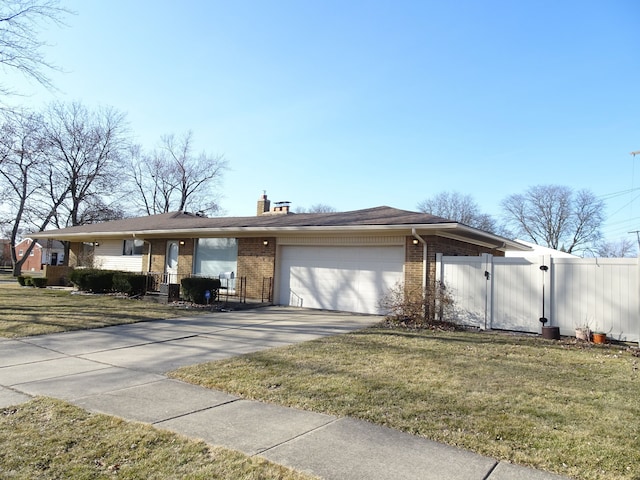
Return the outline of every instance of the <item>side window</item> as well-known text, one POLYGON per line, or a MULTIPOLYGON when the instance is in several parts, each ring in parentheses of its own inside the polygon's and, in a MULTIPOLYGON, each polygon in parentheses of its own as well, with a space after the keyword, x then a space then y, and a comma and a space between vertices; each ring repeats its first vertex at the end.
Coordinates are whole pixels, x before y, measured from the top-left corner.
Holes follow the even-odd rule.
POLYGON ((18 256, 22 257, 23 255, 23 251, 24 250, 20 249, 18 255, 18 256))
POLYGON ((143 249, 143 240, 124 240, 123 247, 123 255, 142 255, 143 249))

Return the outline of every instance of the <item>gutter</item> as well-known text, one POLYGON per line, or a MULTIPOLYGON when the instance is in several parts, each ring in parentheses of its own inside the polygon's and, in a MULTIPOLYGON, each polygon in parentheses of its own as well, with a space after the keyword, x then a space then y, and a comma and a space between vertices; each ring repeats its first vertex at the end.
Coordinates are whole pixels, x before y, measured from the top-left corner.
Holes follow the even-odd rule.
POLYGON ((281 234, 287 235, 296 234, 369 233, 377 232, 382 233, 401 233, 410 230, 412 235, 421 243, 426 243, 417 234, 417 230, 427 233, 432 232, 437 235, 470 241, 496 249, 530 250, 531 249, 517 242, 486 232, 456 223, 442 223, 438 224, 409 224, 387 225, 354 225, 332 226, 310 225, 297 226, 263 227, 246 226, 234 227, 190 228, 144 230, 112 231, 88 231, 68 233, 54 230, 32 233, 30 237, 44 239, 51 238, 69 241, 88 241, 94 238, 121 238, 129 236, 144 238, 164 238, 178 236, 186 236, 196 238, 202 238, 220 236, 255 236, 281 234))

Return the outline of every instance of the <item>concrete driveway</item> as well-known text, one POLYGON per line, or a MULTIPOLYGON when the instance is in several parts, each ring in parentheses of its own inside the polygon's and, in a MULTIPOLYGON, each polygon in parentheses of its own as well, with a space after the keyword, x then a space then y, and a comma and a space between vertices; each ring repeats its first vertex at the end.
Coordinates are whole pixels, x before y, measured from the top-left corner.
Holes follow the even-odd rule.
POLYGON ((16 339, 0 340, 0 408, 28 398, 24 395, 45 395, 72 401, 84 397, 119 388, 124 388, 164 378, 162 374, 182 366, 222 359, 274 347, 287 345, 367 327, 379 321, 381 317, 288 308, 271 307, 251 310, 224 312, 215 312, 210 315, 146 322, 16 339))
POLYGON ((26 401, 32 396, 43 395, 66 400, 86 409, 144 422, 217 445, 222 445, 317 475, 328 480, 385 480, 401 478, 418 478, 426 480, 559 480, 559 476, 506 463, 359 420, 303 411, 239 398, 223 392, 203 388, 167 378, 164 373, 179 367, 295 343, 367 327, 380 321, 381 317, 275 307, 261 309, 214 313, 204 316, 150 322, 0 341, 0 408, 26 401))

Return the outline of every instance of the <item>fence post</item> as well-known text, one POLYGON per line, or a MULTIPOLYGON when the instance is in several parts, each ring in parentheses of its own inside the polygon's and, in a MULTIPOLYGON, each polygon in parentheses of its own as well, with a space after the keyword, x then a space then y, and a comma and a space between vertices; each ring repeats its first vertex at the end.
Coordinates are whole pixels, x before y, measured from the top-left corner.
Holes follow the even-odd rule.
POLYGON ((552 275, 551 264, 551 255, 544 255, 542 261, 544 266, 548 267, 547 271, 543 271, 543 295, 544 303, 543 307, 544 313, 549 315, 549 322, 548 326, 552 326, 552 324, 555 324, 551 308, 552 303, 551 292, 551 279, 552 275))
POLYGON ((493 292, 494 278, 493 255, 486 253, 482 254, 484 265, 485 289, 485 300, 484 323, 484 330, 492 329, 493 317, 493 292))

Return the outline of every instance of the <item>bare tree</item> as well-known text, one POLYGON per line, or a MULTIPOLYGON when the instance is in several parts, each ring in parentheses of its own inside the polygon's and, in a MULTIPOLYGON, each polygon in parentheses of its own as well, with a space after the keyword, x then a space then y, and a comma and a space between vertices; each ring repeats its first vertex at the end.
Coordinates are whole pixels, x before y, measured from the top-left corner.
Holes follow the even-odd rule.
POLYGON ((148 215, 173 211, 181 211, 188 210, 206 212, 211 214, 219 211, 218 194, 217 189, 228 166, 226 161, 222 155, 212 155, 205 152, 194 154, 193 135, 191 131, 179 137, 172 134, 162 136, 160 148, 146 155, 139 146, 132 149, 130 155, 129 175, 133 193, 138 207, 148 215))
POLYGON ((449 192, 445 191, 438 194, 421 202, 417 206, 418 210, 422 212, 438 216, 489 232, 496 233, 501 229, 491 215, 480 212, 480 208, 472 197, 458 192, 449 192))
POLYGON ((331 206, 326 204, 319 203, 313 205, 309 208, 301 207, 296 208, 295 212, 300 214, 303 213, 330 213, 337 212, 337 209, 331 206))
POLYGON ((575 193, 570 187, 554 185, 540 185, 529 187, 524 194, 516 194, 508 196, 501 203, 507 223, 515 229, 517 234, 540 245, 573 253, 587 249, 601 239, 600 229, 604 219, 604 203, 588 190, 581 190, 575 193))
POLYGON ((0 130, 0 157, 2 164, 0 171, 0 183, 2 187, 3 203, 7 210, 3 212, 6 216, 1 223, 9 226, 13 275, 20 275, 22 265, 29 255, 36 243, 30 245, 21 259, 17 258, 14 247, 20 240, 20 233, 25 228, 32 230, 44 230, 54 217, 56 210, 65 199, 68 191, 65 187, 49 190, 52 185, 60 185, 56 170, 48 161, 49 147, 42 133, 44 129, 42 116, 27 112, 7 112, 0 130))
MULTIPOLYGON (((71 12, 60 7, 58 0, 5 0, 0 3, 0 64, 5 71, 18 71, 28 78, 32 79, 44 86, 50 88, 51 82, 45 71, 57 68, 46 60, 42 50, 46 43, 39 39, 39 30, 45 23, 52 23, 62 25, 64 16, 71 12)), ((3 85, 0 88, 0 94, 6 95, 16 93, 7 86, 3 85)))
POLYGON ((165 211, 164 204, 160 198, 163 192, 162 186, 158 184, 158 179, 164 177, 164 175, 158 175, 159 166, 153 157, 146 155, 143 151, 141 146, 136 144, 129 147, 128 162, 126 169, 130 186, 129 197, 133 203, 134 210, 138 210, 143 212, 148 215, 160 213, 165 211))
MULTIPOLYGON (((114 204, 113 196, 117 191, 124 174, 122 158, 128 147, 128 131, 124 115, 110 107, 91 111, 80 103, 53 103, 47 111, 45 122, 45 137, 50 149, 50 163, 55 164, 62 178, 61 185, 68 190, 67 198, 56 211, 54 222, 58 228, 121 217, 121 208, 114 204)), ((57 190, 55 186, 51 186, 53 191, 57 190)))
POLYGON ((630 239, 624 238, 617 241, 605 241, 603 240, 597 243, 593 252, 597 257, 606 258, 616 258, 635 257, 637 254, 636 243, 630 239))

